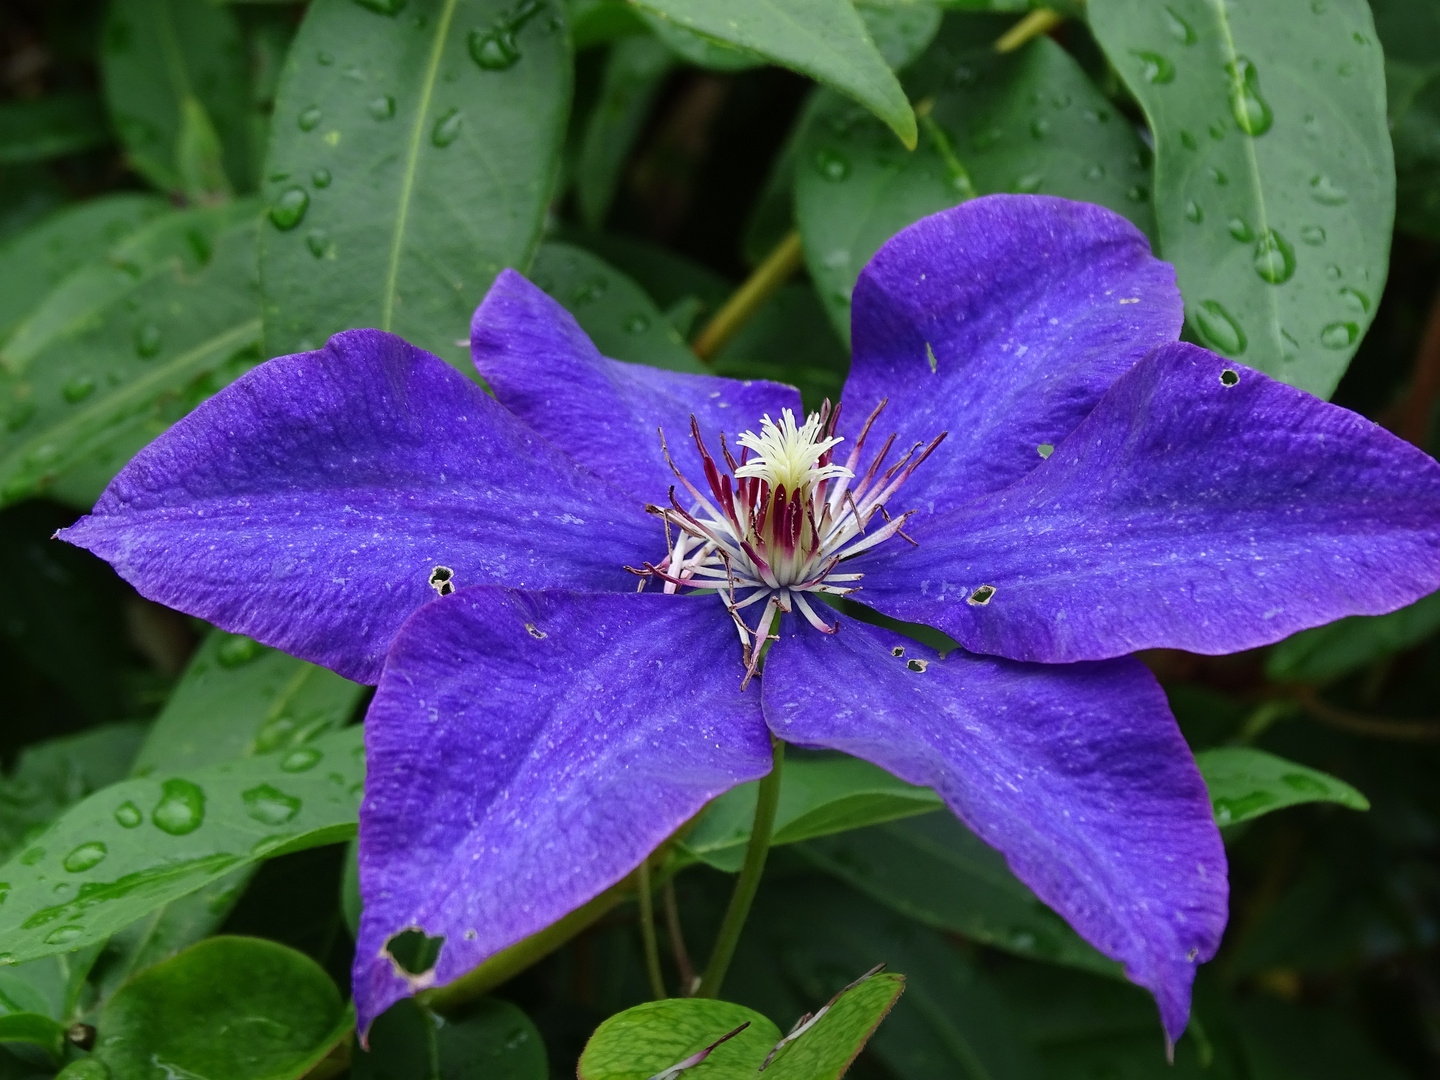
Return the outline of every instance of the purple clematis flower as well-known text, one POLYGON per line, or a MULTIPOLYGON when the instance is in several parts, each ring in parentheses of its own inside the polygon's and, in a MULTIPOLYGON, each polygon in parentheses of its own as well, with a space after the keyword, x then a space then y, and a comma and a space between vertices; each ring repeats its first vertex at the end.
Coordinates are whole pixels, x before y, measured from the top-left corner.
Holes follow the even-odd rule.
POLYGON ((1215 953, 1227 916, 1226 860, 1202 781, 1154 677, 1129 652, 1161 646, 1214 654, 1260 645, 1344 615, 1392 611, 1440 587, 1440 465, 1364 419, 1186 343, 1173 274, 1128 222, 1098 207, 1042 197, 988 196, 922 221, 894 237, 863 271, 853 297, 854 361, 840 410, 806 416, 792 387, 665 372, 604 359, 564 310, 514 272, 502 273, 473 318, 472 354, 493 398, 431 355, 376 330, 340 333, 319 351, 270 360, 200 407, 133 459, 88 516, 61 535, 111 561, 144 595, 379 686, 367 720, 368 785, 360 820, 364 910, 353 974, 361 1029, 399 997, 451 980, 611 887, 715 795, 770 771, 770 733, 798 745, 844 750, 936 791, 1049 904, 1156 997, 1170 1039, 1184 1031, 1195 966, 1215 953), (964 646, 945 655, 842 614, 818 598, 850 592, 887 616, 938 626, 964 646), (409 926, 446 939, 434 970, 412 977, 392 962, 385 943, 409 926), (750 686, 766 636, 779 637, 750 686))

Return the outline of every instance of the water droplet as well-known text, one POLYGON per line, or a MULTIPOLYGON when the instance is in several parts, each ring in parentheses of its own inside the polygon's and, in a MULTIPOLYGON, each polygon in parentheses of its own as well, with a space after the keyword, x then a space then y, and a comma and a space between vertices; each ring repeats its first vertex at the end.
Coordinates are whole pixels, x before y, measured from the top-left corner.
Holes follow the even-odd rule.
POLYGON ((287 231, 298 225, 303 218, 309 205, 309 197, 302 187, 292 186, 283 192, 269 210, 270 221, 280 230, 287 231))
POLYGON ((302 747, 288 753, 282 760, 280 764, 281 770, 290 773, 296 773, 306 771, 314 767, 321 759, 323 755, 321 751, 313 747, 302 747))
POLYGON ((234 634, 226 636, 217 649, 216 657, 222 667, 231 668, 239 667, 253 660, 264 651, 264 645, 244 635, 234 634))
POLYGON ((1370 297, 1356 289, 1349 287, 1345 287, 1339 290, 1339 294, 1349 307, 1358 313, 1363 314, 1368 312, 1370 308, 1370 297))
POLYGON ((502 71, 513 67, 522 57, 511 28, 502 26, 488 31, 472 30, 469 35, 468 46, 470 54, 475 63, 483 69, 491 71, 502 71))
POLYGON ((324 50, 319 50, 316 55, 316 61, 322 66, 329 66, 333 64, 334 60, 333 56, 324 50))
POLYGON ((369 114, 374 120, 387 120, 395 116, 396 106, 394 97, 390 95, 381 95, 371 100, 366 107, 369 114))
POLYGON ((332 178, 331 172, 326 168, 321 167, 313 171, 311 178, 313 185, 318 189, 323 189, 330 185, 332 178))
POLYGON ((1293 247, 1274 229, 1270 229, 1261 235, 1255 246, 1253 265, 1258 275, 1266 282, 1272 284, 1280 284, 1288 280, 1293 276, 1296 264, 1293 247))
POLYGON ((1322 330, 1320 339, 1323 346, 1328 349, 1339 350, 1347 348, 1358 339, 1360 331, 1358 324, 1351 322, 1335 322, 1328 325, 1322 330))
POLYGON ((1033 138, 1037 139, 1043 139, 1050 129, 1051 125, 1049 120, 1044 118, 1036 118, 1029 124, 1029 129, 1033 138))
POLYGON ((1127 190, 1127 198, 1136 203, 1144 203, 1148 198, 1148 189, 1142 185, 1137 184, 1130 186, 1127 190))
POLYGON ((1321 205, 1330 206, 1339 206, 1348 202, 1348 193, 1342 188, 1337 185, 1327 176, 1323 174, 1318 174, 1310 180, 1310 190, 1312 199, 1321 205))
POLYGON ((1224 186, 1228 184, 1228 177, 1216 167, 1212 166, 1207 168, 1207 172, 1213 183, 1217 186, 1224 186))
POLYGON ((432 143, 436 146, 442 148, 447 147, 456 140, 460 134, 463 122, 463 116, 458 108, 452 108, 438 118, 433 127, 431 135, 432 143))
POLYGON ((62 388, 62 395, 68 403, 77 403, 88 397, 96 389, 96 383, 93 377, 86 375, 79 375, 73 377, 65 382, 62 388))
POLYGON ((1153 52, 1132 50, 1132 54, 1140 61, 1142 66, 1141 71, 1142 76, 1148 83, 1164 85, 1173 82, 1175 75, 1174 65, 1162 55, 1153 52))
POLYGON ((1093 123, 1107 123, 1110 118, 1110 113, 1105 110, 1098 110, 1088 109, 1083 112, 1084 119, 1093 123))
POLYGON ((1273 115, 1269 106, 1259 94, 1258 73, 1252 62, 1242 56, 1225 66, 1231 80, 1229 99, 1232 115, 1242 131, 1254 137, 1262 135, 1269 130, 1273 121, 1273 115))
POLYGON ((1193 44, 1196 40, 1195 32, 1188 22, 1182 18, 1167 6, 1164 11, 1166 25, 1172 37, 1178 42, 1185 45, 1193 44))
POLYGON ((1300 354, 1300 345, 1290 333, 1281 327, 1280 331, 1282 359, 1286 361, 1292 361, 1298 358, 1300 354))
POLYGON ((1325 229, 1317 225, 1306 225, 1301 228, 1300 235, 1303 242, 1311 246, 1320 246, 1325 243, 1326 235, 1325 229))
POLYGON ((32 419, 36 411, 34 403, 29 401, 15 401, 9 407, 5 416, 5 427, 8 432, 16 432, 32 419))
POLYGON ((268 784, 263 784, 242 793, 248 816, 268 826, 278 826, 289 822, 301 809, 302 803, 300 799, 282 792, 268 784))
POLYGON ((816 153, 815 160, 815 166, 820 175, 825 179, 834 182, 844 181, 850 174, 851 168, 850 161, 834 150, 823 148, 816 153))
POLYGON ((45 857, 45 849, 42 847, 33 847, 24 852, 19 861, 25 866, 33 866, 45 857))
POLYGON ((1225 128, 1223 124, 1217 122, 1209 125, 1207 130, 1212 139, 1216 141, 1222 141, 1225 134, 1225 128))
POLYGON ((1337 74, 1342 78, 1347 78, 1353 75, 1356 69, 1352 63, 1344 62, 1337 66, 1337 74))
POLYGON ((134 347, 138 356, 144 359, 152 358, 159 352, 162 344, 162 336, 159 326, 153 322, 148 321, 137 327, 134 336, 134 347))
MULTIPOLYGON (((5 965, 7 966, 15 964, 15 958, 13 953, 7 952, 0 952, 0 965, 5 965)), ((0 891, 0 897, 3 897, 4 893, 0 891)), ((5 890, 8 891, 8 886, 5 890)))
POLYGON ((128 800, 115 809, 114 816, 116 822, 122 827, 128 829, 137 827, 143 822, 143 814, 133 801, 128 800))
POLYGON ((1325 272, 1326 278, 1333 281, 1338 280, 1342 277, 1342 270, 1337 264, 1331 264, 1326 267, 1325 272))
POLYGON ((164 781, 160 800, 152 812, 151 819, 155 826, 168 834, 177 836, 185 835, 198 829, 203 822, 205 798, 201 788, 189 781, 177 778, 164 781))
POLYGON ((318 126, 323 116, 322 111, 316 106, 311 106, 300 113, 297 119, 297 123, 300 130, 308 132, 318 126))
POLYGON ((62 864, 65 870, 72 873, 82 872, 90 869, 102 861, 108 853, 107 846, 102 842, 96 841, 81 844, 68 853, 63 860, 62 864))
POLYGON ((79 938, 84 932, 83 927, 76 925, 68 925, 57 928, 49 933, 44 939, 45 944, 58 945, 67 944, 79 938))
POLYGON ((309 231, 306 237, 306 246, 314 258, 323 258, 330 249, 330 240, 328 232, 323 229, 316 228, 309 231))
POLYGON ((1237 242, 1248 242, 1253 239, 1253 233, 1251 227, 1245 219, 1237 215, 1230 218, 1227 224, 1229 233, 1237 242))
POLYGON ((572 294, 572 303, 578 304, 591 302, 603 296, 608 287, 608 280, 598 275, 589 278, 578 286, 572 294))
POLYGON ((636 313, 626 320, 624 327, 627 333, 634 334, 644 333, 650 329, 651 325, 650 319, 642 313, 636 313))
POLYGON ((408 0, 354 0, 358 5, 368 10, 384 15, 394 17, 406 6, 408 0))
POLYGON ((1182 144, 1186 149, 1192 150, 1196 150, 1198 146, 1197 140, 1190 132, 1182 129, 1179 133, 1179 137, 1182 144))
POLYGON ((1032 173, 1019 177, 1015 182, 1014 188, 1016 192, 1032 194, 1038 192, 1043 184, 1043 175, 1038 173, 1032 173))
POLYGON ((1104 178, 1106 174, 1106 168, 1101 164, 1097 163, 1093 163, 1085 168, 1083 174, 1086 179, 1092 181, 1098 181, 1104 178))
POLYGON ((1192 318, 1197 328, 1210 345, 1218 351, 1232 355, 1243 354, 1248 343, 1246 336, 1238 323, 1218 301, 1208 300, 1198 305, 1192 312, 1192 318))
POLYGON ((1204 215, 1203 210, 1197 202, 1193 200, 1188 200, 1184 212, 1187 219, 1193 223, 1199 223, 1203 221, 1204 215))

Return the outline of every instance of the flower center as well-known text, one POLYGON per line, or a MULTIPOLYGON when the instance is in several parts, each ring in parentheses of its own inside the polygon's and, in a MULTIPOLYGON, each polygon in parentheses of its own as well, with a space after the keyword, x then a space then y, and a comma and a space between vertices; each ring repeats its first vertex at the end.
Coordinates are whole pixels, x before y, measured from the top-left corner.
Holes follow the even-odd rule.
POLYGON ((629 569, 644 579, 658 578, 670 594, 684 588, 717 590, 734 620, 745 652, 746 682, 753 676, 776 613, 797 610, 819 631, 835 632, 806 597, 810 593, 840 595, 855 591, 863 574, 836 572, 842 563, 899 534, 911 511, 891 519, 884 505, 945 437, 944 432, 927 444, 918 444, 881 474, 896 437, 891 435, 861 474, 861 458, 872 427, 886 403, 882 401, 870 415, 842 465, 832 459, 843 439, 833 433, 840 413, 827 402, 800 426, 789 408, 776 421, 764 416, 759 434, 748 430, 737 437, 742 457, 737 461, 721 435, 721 451, 730 472, 722 472, 702 439, 693 416, 690 430, 705 469, 707 495, 676 469, 666 447, 666 458, 680 483, 692 497, 688 506, 678 501, 672 486, 669 507, 646 507, 666 522, 667 554, 660 562, 629 569), (744 612, 757 604, 764 604, 753 627, 744 612), (881 528, 866 532, 877 513, 885 520, 881 528))

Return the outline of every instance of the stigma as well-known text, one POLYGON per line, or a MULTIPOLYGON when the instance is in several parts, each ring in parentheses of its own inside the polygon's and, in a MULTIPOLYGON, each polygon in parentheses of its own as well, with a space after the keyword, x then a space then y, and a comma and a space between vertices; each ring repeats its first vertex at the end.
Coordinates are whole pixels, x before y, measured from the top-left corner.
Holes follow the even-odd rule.
POLYGON ((857 591, 862 575, 844 567, 845 562, 897 536, 913 544, 902 528, 913 510, 892 518, 885 505, 945 437, 943 433, 885 467, 896 439, 893 433, 862 468, 865 447, 885 402, 872 411, 841 464, 835 456, 844 439, 834 433, 840 412, 827 402, 799 424, 791 410, 783 410, 778 421, 763 416, 759 432, 745 431, 738 436, 739 460, 720 435, 722 469, 706 445, 693 415, 690 430, 704 468, 704 489, 679 472, 662 438, 666 459, 688 499, 681 499, 672 485, 669 507, 648 506, 666 525, 666 554, 660 561, 629 569, 641 577, 640 589, 653 579, 662 582, 665 593, 704 589, 718 593, 736 625, 744 652, 747 685, 759 666, 761 651, 778 613, 798 612, 816 629, 833 634, 836 625, 825 620, 817 594, 844 595, 857 591))

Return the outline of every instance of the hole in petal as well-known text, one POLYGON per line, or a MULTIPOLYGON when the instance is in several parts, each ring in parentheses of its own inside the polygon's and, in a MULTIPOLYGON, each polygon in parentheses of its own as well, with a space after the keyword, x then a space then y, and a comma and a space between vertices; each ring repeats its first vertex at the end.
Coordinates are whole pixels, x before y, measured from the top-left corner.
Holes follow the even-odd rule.
POLYGON ((917 672, 924 672, 928 667, 928 661, 923 659, 913 658, 907 661, 906 666, 910 671, 917 672))
POLYGON ((1054 452, 1054 445, 1049 443, 1041 443, 1036 448, 1037 452, 1042 459, 1047 459, 1054 452))
POLYGON ((995 587, 988 585, 980 585, 967 599, 967 603, 974 606, 983 606, 989 603, 996 591, 995 587))
POLYGON ((383 950, 401 971, 412 978, 424 976, 434 969, 445 941, 445 937, 429 937, 419 927, 410 927, 388 938, 383 950))
POLYGON ((1222 384, 1228 387, 1235 386, 1239 381, 1239 375, 1237 371, 1228 368, 1223 370, 1220 375, 1220 380, 1222 384))
POLYGON ((477 930, 473 929, 467 929, 463 935, 465 940, 475 940, 478 936, 477 930))
POLYGON ((455 591, 454 573, 451 568, 443 566, 435 566, 429 575, 428 583, 441 597, 449 595, 455 591))
POLYGON ((1192 948, 1187 952, 1186 957, 1188 961, 1193 963, 1198 957, 1198 948, 1192 948))
POLYGON ((538 629, 536 625, 532 623, 526 623, 525 628, 527 632, 532 638, 539 640, 549 637, 547 633, 538 629))
POLYGON ((891 655, 894 657, 903 657, 905 652, 904 648, 900 646, 897 646, 891 649, 891 655))

